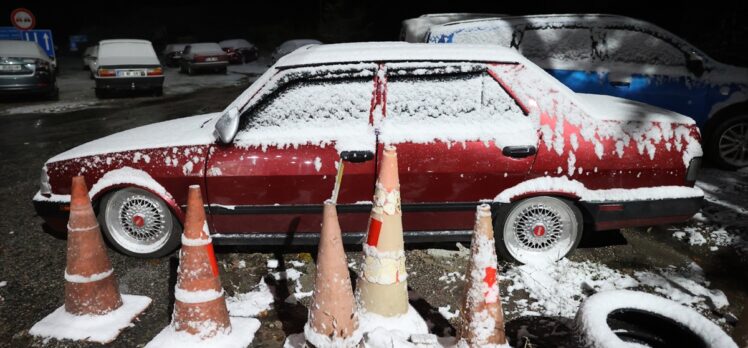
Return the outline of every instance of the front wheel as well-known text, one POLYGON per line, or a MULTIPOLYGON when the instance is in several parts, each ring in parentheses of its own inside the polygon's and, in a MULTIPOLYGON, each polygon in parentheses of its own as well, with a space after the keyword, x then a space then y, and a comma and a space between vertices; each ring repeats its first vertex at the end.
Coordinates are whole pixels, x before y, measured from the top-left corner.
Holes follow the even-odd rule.
POLYGON ((524 199, 501 209, 495 221, 495 233, 498 252, 506 259, 525 264, 543 262, 555 262, 566 256, 574 250, 580 242, 582 234, 582 215, 578 208, 570 202, 554 197, 542 196, 524 199))
POLYGON ((714 130, 707 146, 707 151, 711 160, 720 167, 724 169, 736 169, 748 167, 748 115, 740 115, 725 120, 718 125, 714 130))
POLYGON ((143 258, 154 258, 167 255, 178 247, 181 234, 181 225, 164 201, 152 194, 144 190, 136 188, 126 188, 106 195, 101 202, 98 217, 104 235, 114 248, 127 255, 143 258))

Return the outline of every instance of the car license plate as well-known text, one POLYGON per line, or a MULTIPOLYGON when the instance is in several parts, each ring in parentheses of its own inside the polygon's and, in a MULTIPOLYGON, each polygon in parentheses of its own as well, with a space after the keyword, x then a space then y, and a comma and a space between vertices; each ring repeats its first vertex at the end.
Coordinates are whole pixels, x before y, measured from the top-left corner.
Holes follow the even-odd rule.
POLYGON ((206 58, 206 61, 213 62, 211 61, 216 61, 219 59, 216 57, 210 57, 206 58))
POLYGON ((120 77, 139 77, 144 76, 144 75, 143 71, 139 70, 118 70, 117 72, 117 76, 120 77))
POLYGON ((10 64, 8 65, 0 65, 0 71, 4 71, 13 72, 22 70, 21 65, 15 64, 10 64))

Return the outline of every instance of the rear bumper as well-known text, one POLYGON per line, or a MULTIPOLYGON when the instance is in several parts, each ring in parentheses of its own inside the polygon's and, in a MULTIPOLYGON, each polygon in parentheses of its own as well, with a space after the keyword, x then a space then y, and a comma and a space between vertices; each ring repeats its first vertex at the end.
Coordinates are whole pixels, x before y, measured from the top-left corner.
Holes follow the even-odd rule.
POLYGON ((135 77, 121 78, 117 77, 105 78, 96 77, 96 89, 101 90, 151 90, 159 88, 162 88, 164 80, 164 76, 153 76, 151 77, 135 77))
POLYGON ((34 75, 30 76, 8 77, 0 77, 0 94, 5 95, 30 94, 42 94, 52 92, 55 88, 54 79, 48 76, 41 76, 34 75))
POLYGON ((227 67, 230 63, 227 61, 217 61, 213 62, 187 62, 186 64, 193 69, 218 69, 227 67))
POLYGON ((640 227, 685 222, 700 210, 703 204, 703 197, 670 199, 643 201, 609 202, 600 203, 586 202, 579 202, 585 212, 585 220, 593 223, 596 230, 608 230, 633 227, 640 227))

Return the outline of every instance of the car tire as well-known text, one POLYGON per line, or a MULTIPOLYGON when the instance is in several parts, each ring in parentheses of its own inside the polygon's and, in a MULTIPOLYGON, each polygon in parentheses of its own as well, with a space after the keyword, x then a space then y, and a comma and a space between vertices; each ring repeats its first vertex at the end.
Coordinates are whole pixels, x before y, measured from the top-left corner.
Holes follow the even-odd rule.
POLYGON ((576 316, 574 326, 575 347, 602 348, 633 347, 737 347, 733 340, 717 325, 693 309, 662 297, 644 292, 627 290, 602 291, 589 297, 582 304, 576 316))
POLYGON ((95 90, 95 94, 96 98, 97 98, 101 99, 106 98, 107 94, 105 91, 97 88, 95 90))
POLYGON ((47 95, 48 100, 54 101, 58 101, 59 99, 59 88, 55 86, 53 90, 49 92, 48 97, 47 95))
POLYGON ((228 71, 227 67, 226 67, 219 69, 219 73, 222 74, 227 74, 227 70, 228 71))
POLYGON ((583 218, 579 209, 571 202, 567 200, 548 196, 540 196, 525 199, 502 206, 498 211, 494 223, 494 230, 498 253, 506 260, 524 264, 542 262, 555 262, 565 257, 575 250, 581 240, 583 229, 583 218))
POLYGON ((103 197, 99 206, 98 219, 101 229, 107 240, 116 250, 124 254, 140 258, 156 258, 168 255, 179 246, 182 228, 180 223, 163 200, 151 193, 141 189, 131 187, 112 192, 103 197))
POLYGON ((706 148, 708 157, 714 164, 723 169, 733 170, 745 167, 748 167, 748 114, 744 114, 734 116, 725 120, 715 127, 711 133, 706 148))
POLYGON ((153 96, 158 97, 164 96, 163 95, 163 87, 158 87, 153 90, 153 96))

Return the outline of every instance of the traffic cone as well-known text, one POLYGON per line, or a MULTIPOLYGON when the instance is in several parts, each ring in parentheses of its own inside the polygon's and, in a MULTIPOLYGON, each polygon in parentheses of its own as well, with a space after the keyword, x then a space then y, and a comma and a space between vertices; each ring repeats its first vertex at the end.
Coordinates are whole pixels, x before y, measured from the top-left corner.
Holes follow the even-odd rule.
POLYGON ((179 263, 172 322, 147 344, 146 348, 216 347, 229 348, 247 347, 252 341, 260 323, 256 318, 230 318, 219 276, 219 270, 209 232, 199 185, 193 185, 189 188, 183 235, 181 240, 182 246, 179 253, 180 263, 179 263))
POLYGON ((400 197, 397 158, 395 146, 385 146, 375 191, 372 211, 367 231, 367 239, 364 243, 363 249, 365 254, 365 259, 359 286, 359 301, 364 311, 387 317, 399 316, 407 313, 409 309, 407 288, 401 206, 400 197))
POLYGON ((151 303, 151 299, 144 296, 123 295, 119 293, 116 279, 101 234, 98 222, 94 213, 84 178, 80 175, 72 179, 71 190, 70 213, 68 224, 67 247, 67 263, 65 271, 64 305, 35 325, 30 331, 31 335, 63 339, 84 340, 103 343, 111 342, 136 317, 151 303))
POLYGON ((219 271, 215 256, 211 239, 208 234, 205 213, 199 185, 192 185, 189 189, 186 215, 179 262, 177 283, 175 287, 175 302, 172 323, 176 332, 184 331, 192 335, 197 335, 204 339, 212 337, 221 332, 227 334, 231 332, 231 325, 222 287, 220 282, 219 271))
POLYGON ((331 201, 326 201, 324 205, 322 227, 318 251, 316 278, 314 288, 313 302, 309 314, 309 319, 304 329, 304 334, 307 342, 311 345, 318 348, 329 347, 357 347, 361 340, 362 336, 358 329, 358 321, 352 287, 335 204, 331 201))
POLYGON ((497 260, 491 216, 490 205, 484 204, 477 207, 476 221, 471 244, 471 253, 467 271, 468 279, 462 309, 462 326, 459 331, 458 337, 463 345, 470 347, 483 347, 491 345, 507 345, 505 332, 503 311, 499 295, 497 260))

